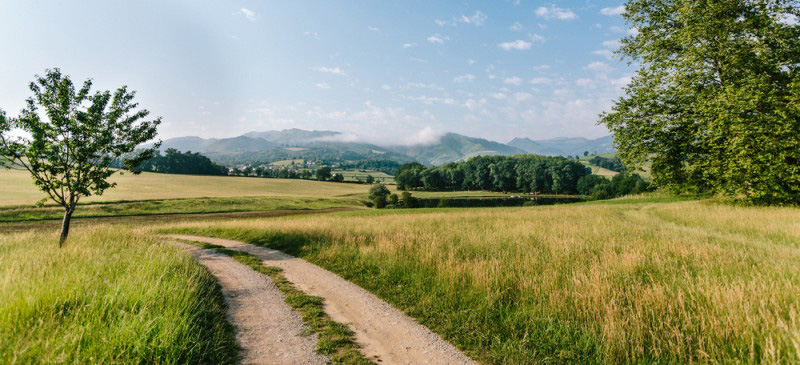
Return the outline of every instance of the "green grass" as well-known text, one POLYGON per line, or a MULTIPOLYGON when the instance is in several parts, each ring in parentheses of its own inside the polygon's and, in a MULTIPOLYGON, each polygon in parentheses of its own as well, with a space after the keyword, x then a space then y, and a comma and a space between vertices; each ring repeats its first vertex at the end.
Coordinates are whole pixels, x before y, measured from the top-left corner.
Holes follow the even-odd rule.
POLYGON ((333 321, 324 311, 324 298, 311 296, 298 289, 284 277, 280 268, 264 265, 263 261, 257 257, 244 252, 227 249, 222 246, 191 241, 186 242, 205 249, 212 249, 232 257, 237 261, 270 278, 273 283, 284 294, 286 302, 296 311, 300 313, 305 324, 309 326, 310 332, 318 334, 317 352, 323 355, 329 356, 329 362, 335 364, 373 364, 365 358, 359 350, 359 346, 355 341, 355 335, 346 325, 333 321))
MULTIPOLYGON (((141 216, 161 214, 188 214, 288 210, 305 210, 363 206, 356 198, 300 198, 278 197, 232 197, 230 198, 206 198, 119 202, 102 202, 83 204, 79 206, 73 217, 78 218, 128 216, 141 216)), ((0 223, 44 220, 63 219, 63 208, 50 206, 40 208, 25 206, 15 207, 0 207, 0 223)))
POLYGON ((276 161, 269 163, 269 165, 278 166, 289 166, 293 164, 296 165, 302 166, 304 163, 304 159, 290 159, 286 160, 282 160, 276 161))
POLYGON ((800 227, 800 208, 745 208, 699 201, 651 203, 669 197, 644 197, 638 201, 517 208, 442 210, 363 211, 329 215, 232 222, 183 223, 167 227, 169 231, 237 239, 285 251, 326 268, 378 295, 435 331, 480 362, 489 363, 683 363, 694 362, 749 363, 797 363, 800 359, 800 227))
MULTIPOLYGON (((115 174, 111 180, 118 183, 117 187, 108 190, 101 196, 94 196, 83 199, 82 202, 158 200, 210 197, 245 197, 252 196, 298 198, 333 198, 337 197, 366 196, 369 186, 358 184, 346 184, 296 179, 281 179, 246 177, 175 175, 151 173, 143 173, 137 176, 127 173, 123 175, 115 174)), ((28 173, 24 171, 0 169, 0 206, 32 205, 46 195, 34 186, 28 173)))
POLYGON ((65 248, 57 249, 55 235, 32 232, 0 236, 0 363, 237 363, 238 351, 232 328, 225 320, 224 301, 215 279, 188 255, 171 245, 137 235, 127 229, 116 227, 84 230, 73 233, 65 248))

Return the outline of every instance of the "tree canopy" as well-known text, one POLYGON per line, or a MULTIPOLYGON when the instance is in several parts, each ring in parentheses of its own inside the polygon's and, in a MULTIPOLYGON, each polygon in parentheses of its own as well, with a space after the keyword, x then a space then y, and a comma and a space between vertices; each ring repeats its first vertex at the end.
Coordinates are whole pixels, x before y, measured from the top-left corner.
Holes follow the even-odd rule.
POLYGON ((647 159, 652 159, 652 173, 655 183, 675 191, 719 194, 738 197, 760 204, 800 203, 800 33, 798 0, 736 0, 714 1, 677 0, 629 0, 624 16, 636 32, 623 40, 620 55, 641 67, 625 90, 627 95, 617 100, 611 112, 603 115, 601 122, 613 132, 620 157, 630 167, 640 167, 647 159))
POLYGON ((12 168, 21 168, 30 172, 35 185, 53 201, 65 209, 60 245, 66 240, 69 230, 70 219, 81 197, 100 194, 116 185, 107 179, 117 171, 111 167, 117 159, 123 159, 119 167, 138 173, 135 167, 151 157, 158 143, 153 148, 134 151, 138 145, 154 138, 161 120, 143 121, 150 113, 146 110, 137 110, 138 104, 133 101, 135 93, 123 86, 112 93, 108 91, 91 93, 92 81, 88 80, 77 90, 68 76, 61 73, 59 69, 47 70, 44 76, 36 76, 29 86, 34 95, 26 101, 26 106, 16 118, 0 117, 0 165, 12 168), (22 131, 20 136, 11 135, 11 131, 22 131))

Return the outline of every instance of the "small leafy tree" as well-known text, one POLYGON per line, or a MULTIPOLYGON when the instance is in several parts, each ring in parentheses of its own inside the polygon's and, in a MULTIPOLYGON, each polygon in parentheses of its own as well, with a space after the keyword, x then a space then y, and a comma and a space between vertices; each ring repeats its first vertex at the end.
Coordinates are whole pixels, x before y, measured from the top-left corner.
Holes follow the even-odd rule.
POLYGON ((385 206, 387 198, 390 193, 389 189, 382 183, 376 183, 370 188, 368 198, 375 203, 378 208, 382 208, 381 203, 385 206))
POLYGON ((337 182, 343 182, 344 180, 344 175, 340 173, 335 173, 337 174, 333 174, 332 179, 332 181, 337 182))
POLYGON ((373 184, 375 182, 375 178, 371 175, 367 175, 366 178, 365 182, 368 184, 373 184))
POLYGON ((397 206, 399 202, 399 197, 398 195, 393 193, 394 194, 389 195, 388 201, 389 203, 390 204, 396 207, 398 207, 397 206))
POLYGON ((114 92, 106 91, 91 93, 92 80, 88 80, 77 90, 68 76, 62 74, 59 69, 46 70, 44 77, 37 75, 29 87, 33 94, 18 117, 7 119, 4 114, 0 115, 0 166, 27 170, 31 175, 35 185, 48 195, 39 203, 44 203, 48 198, 64 208, 64 215, 59 243, 60 248, 68 237, 71 218, 81 198, 93 195, 102 195, 104 191, 117 185, 107 180, 116 172, 111 166, 120 159, 122 168, 137 174, 135 167, 152 157, 159 143, 150 148, 136 150, 137 146, 154 138, 161 119, 143 121, 150 113, 146 110, 137 110, 138 104, 133 101, 135 94, 124 86, 114 92), (15 137, 10 134, 16 129, 24 135, 15 137))
POLYGON ((330 167, 321 167, 316 170, 316 176, 319 181, 324 181, 332 177, 332 171, 330 167))
POLYGON ((401 206, 404 208, 414 208, 416 205, 416 198, 414 198, 410 192, 406 191, 403 191, 401 195, 400 202, 401 200, 401 206))

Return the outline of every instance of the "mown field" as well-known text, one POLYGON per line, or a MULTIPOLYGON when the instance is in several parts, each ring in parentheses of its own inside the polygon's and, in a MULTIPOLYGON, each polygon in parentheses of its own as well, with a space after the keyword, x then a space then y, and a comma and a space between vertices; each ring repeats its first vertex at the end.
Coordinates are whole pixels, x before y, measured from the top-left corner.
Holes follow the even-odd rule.
POLYGON ((0 235, 0 338, 0 363, 234 363, 239 355, 232 328, 226 321, 224 302, 215 280, 205 269, 177 247, 150 237, 136 234, 126 227, 78 229, 72 233, 68 246, 61 249, 56 248, 57 236, 53 232, 38 233, 32 232, 0 235))
POLYGON ((510 364, 584 362, 627 363, 743 362, 794 363, 800 361, 800 238, 800 208, 746 208, 699 201, 651 203, 660 199, 626 200, 621 204, 595 203, 523 208, 366 211, 262 220, 187 223, 165 226, 167 231, 233 238, 283 250, 332 270, 394 304, 481 362, 510 364))
MULTIPOLYGON (((205 197, 236 197, 259 196, 300 198, 325 198, 344 197, 362 194, 366 195, 369 187, 365 185, 314 181, 295 179, 276 179, 245 177, 234 177, 177 175, 150 173, 143 173, 137 176, 127 173, 123 175, 115 174, 111 181, 118 183, 117 187, 109 190, 103 195, 86 198, 81 201, 90 202, 131 200, 150 200, 179 199, 205 197)), ((31 205, 45 196, 33 184, 29 174, 24 171, 0 169, 0 206, 21 205, 31 205)))

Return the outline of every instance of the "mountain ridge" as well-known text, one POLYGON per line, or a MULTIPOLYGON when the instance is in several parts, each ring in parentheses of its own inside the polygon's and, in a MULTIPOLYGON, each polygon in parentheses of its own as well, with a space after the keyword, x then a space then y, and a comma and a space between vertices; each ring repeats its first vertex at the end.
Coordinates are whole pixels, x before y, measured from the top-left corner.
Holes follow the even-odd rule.
POLYGON ((585 151, 592 153, 606 153, 615 152, 612 136, 591 139, 580 137, 561 137, 544 140, 535 140, 525 137, 514 138, 506 144, 482 138, 467 136, 451 132, 442 135, 436 143, 428 144, 383 146, 364 142, 337 141, 336 137, 344 135, 340 132, 327 130, 307 130, 292 128, 283 130, 261 131, 252 131, 236 137, 228 138, 203 138, 195 136, 176 137, 165 140, 160 149, 174 148, 178 150, 203 153, 216 162, 232 164, 242 164, 294 157, 301 158, 331 160, 385 159, 401 163, 416 161, 429 165, 440 165, 463 160, 480 155, 501 155, 534 154, 553 156, 570 156, 581 155, 585 151))

